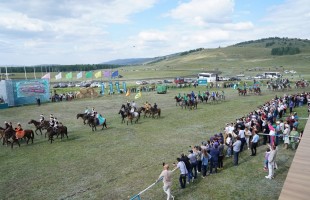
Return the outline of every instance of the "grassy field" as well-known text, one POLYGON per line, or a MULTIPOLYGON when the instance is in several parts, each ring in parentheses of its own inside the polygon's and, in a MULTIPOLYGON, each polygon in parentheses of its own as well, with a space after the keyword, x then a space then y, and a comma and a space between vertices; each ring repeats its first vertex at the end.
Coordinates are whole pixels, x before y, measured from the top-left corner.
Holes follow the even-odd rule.
MULTIPOLYGON (((58 139, 52 144, 48 143, 47 139, 40 135, 35 137, 34 144, 27 145, 23 142, 20 148, 15 146, 14 149, 4 146, 0 147, 1 176, 0 183, 0 199, 126 199, 142 190, 156 180, 162 169, 161 163, 165 161, 172 164, 181 153, 187 153, 190 145, 196 145, 208 139, 211 135, 222 131, 225 123, 230 122, 254 109, 265 101, 284 93, 278 92, 263 91, 263 96, 255 96, 239 97, 236 92, 231 89, 225 89, 227 101, 214 105, 199 104, 198 109, 193 111, 183 110, 175 105, 173 97, 179 93, 202 90, 205 88, 174 89, 163 95, 152 93, 143 93, 141 98, 136 100, 139 107, 146 101, 156 102, 162 110, 162 115, 160 119, 141 118, 138 124, 129 125, 121 124, 121 118, 117 113, 124 102, 135 99, 133 93, 129 98, 123 95, 107 96, 94 99, 86 99, 69 102, 51 103, 44 104, 40 107, 33 105, 0 110, 0 122, 11 121, 15 124, 20 121, 25 129, 34 128, 26 123, 31 119, 38 119, 41 112, 47 116, 52 113, 69 128, 69 139, 62 140, 58 139), (108 129, 92 132, 90 128, 83 125, 81 120, 76 120, 76 114, 84 111, 85 106, 93 107, 107 119, 108 129)), ((265 146, 258 148, 258 156, 250 158, 250 152, 242 153, 239 167, 233 167, 231 159, 224 159, 224 169, 215 175, 209 176, 205 179, 200 178, 183 190, 178 189, 178 172, 174 173, 173 180, 172 193, 179 199, 277 199, 279 195, 294 154, 292 150, 280 150, 278 157, 279 168, 276 172, 276 178, 272 180, 265 180, 266 172, 262 171, 265 146)), ((166 199, 160 183, 142 195, 142 199, 166 199)), ((300 117, 306 117, 306 108, 296 109, 300 117)), ((301 120, 301 127, 305 124, 306 120, 301 120)))

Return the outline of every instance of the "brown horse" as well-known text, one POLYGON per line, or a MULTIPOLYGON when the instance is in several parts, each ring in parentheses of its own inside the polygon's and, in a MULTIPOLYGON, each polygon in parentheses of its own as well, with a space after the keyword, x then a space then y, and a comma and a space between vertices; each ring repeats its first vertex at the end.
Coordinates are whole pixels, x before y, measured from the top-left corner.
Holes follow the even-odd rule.
MULTIPOLYGON (((88 123, 92 129, 92 131, 95 131, 96 129, 97 124, 98 126, 97 122, 97 119, 94 117, 89 117, 88 122, 88 123)), ((106 118, 103 123, 99 125, 102 125, 102 131, 104 127, 107 128, 107 125, 106 118)))
POLYGON ((18 138, 16 138, 16 134, 15 130, 11 127, 7 128, 4 132, 4 136, 3 143, 3 146, 5 142, 7 145, 7 147, 10 142, 11 144, 11 148, 13 148, 13 144, 16 143, 19 145, 20 148, 20 144, 18 138))
POLYGON ((34 134, 33 130, 29 130, 31 129, 27 130, 27 129, 25 130, 20 131, 21 132, 21 135, 18 135, 19 130, 18 132, 17 130, 15 134, 15 135, 17 139, 21 139, 21 138, 25 139, 27 138, 26 142, 28 145, 30 138, 33 144, 34 134), (20 138, 17 136, 21 136, 20 138))
POLYGON ((36 128, 35 133, 37 134, 35 135, 39 135, 37 133, 38 129, 41 133, 42 136, 42 130, 49 128, 49 122, 45 120, 44 119, 43 123, 39 122, 35 120, 31 119, 28 123, 29 124, 33 124, 36 128))
POLYGON ((89 119, 90 115, 88 115, 85 113, 78 113, 77 115, 77 119, 82 118, 83 120, 84 125, 86 125, 86 122, 85 121, 89 119))
POLYGON ((237 88, 239 96, 241 95, 245 96, 247 94, 247 90, 245 89, 243 89, 237 88))
POLYGON ((176 101, 176 107, 178 104, 179 106, 182 101, 182 97, 178 98, 180 97, 175 96, 174 98, 176 101))

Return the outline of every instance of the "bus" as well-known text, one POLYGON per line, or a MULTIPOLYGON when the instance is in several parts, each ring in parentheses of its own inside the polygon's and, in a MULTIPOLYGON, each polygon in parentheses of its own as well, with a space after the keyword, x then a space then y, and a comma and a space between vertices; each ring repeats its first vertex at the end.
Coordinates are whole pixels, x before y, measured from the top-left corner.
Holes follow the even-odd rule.
POLYGON ((198 86, 199 85, 207 85, 208 82, 214 82, 218 81, 218 75, 214 73, 199 73, 197 79, 198 86))
POLYGON ((264 74, 265 78, 280 78, 283 76, 278 72, 265 72, 264 74))

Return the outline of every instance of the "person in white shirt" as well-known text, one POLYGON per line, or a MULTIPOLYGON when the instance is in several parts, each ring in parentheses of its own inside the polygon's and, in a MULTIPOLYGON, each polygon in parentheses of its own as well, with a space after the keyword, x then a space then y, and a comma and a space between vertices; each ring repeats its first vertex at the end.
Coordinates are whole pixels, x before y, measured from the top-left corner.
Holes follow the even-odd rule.
POLYGON ((181 189, 184 189, 186 186, 186 178, 188 173, 185 163, 183 161, 182 162, 180 158, 177 158, 178 164, 177 162, 176 168, 179 168, 180 170, 179 182, 180 182, 181 189))
POLYGON ((164 191, 167 195, 167 200, 170 200, 170 198, 174 199, 174 196, 171 195, 171 189, 172 181, 172 177, 171 179, 172 173, 170 169, 169 171, 169 165, 164 163, 163 164, 163 168, 164 168, 160 175, 159 176, 159 177, 157 181, 157 182, 161 180, 162 178, 163 182, 163 185, 164 183, 163 188, 164 191))

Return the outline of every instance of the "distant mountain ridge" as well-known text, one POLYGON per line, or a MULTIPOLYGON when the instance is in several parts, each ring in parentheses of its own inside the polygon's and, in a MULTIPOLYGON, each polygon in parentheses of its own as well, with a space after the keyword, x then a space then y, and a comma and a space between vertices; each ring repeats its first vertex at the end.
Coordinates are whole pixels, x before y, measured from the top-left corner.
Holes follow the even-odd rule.
POLYGON ((203 48, 198 48, 192 50, 181 52, 176 53, 164 56, 160 56, 151 58, 137 58, 119 59, 113 60, 101 63, 99 64, 105 64, 122 65, 137 65, 148 64, 158 62, 167 59, 175 57, 182 56, 198 51, 201 51, 205 49, 203 48))

